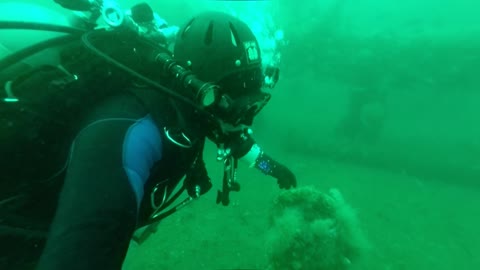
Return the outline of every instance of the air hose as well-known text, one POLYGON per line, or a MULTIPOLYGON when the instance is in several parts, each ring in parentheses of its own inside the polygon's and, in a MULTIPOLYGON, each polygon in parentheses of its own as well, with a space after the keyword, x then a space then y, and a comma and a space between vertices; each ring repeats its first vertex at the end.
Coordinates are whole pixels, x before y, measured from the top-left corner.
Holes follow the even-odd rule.
POLYGON ((0 21, 0 29, 23 30, 33 30, 44 31, 64 33, 71 34, 81 34, 85 32, 85 30, 77 28, 66 26, 50 24, 33 22, 11 21, 0 21))
POLYGON ((0 71, 4 70, 12 65, 25 59, 26 58, 49 48, 69 43, 79 39, 79 37, 86 31, 81 29, 64 26, 49 24, 29 22, 0 21, 0 29, 19 30, 29 30, 46 31, 63 33, 70 34, 63 36, 57 37, 46 40, 20 50, 7 56, 0 60, 0 71))

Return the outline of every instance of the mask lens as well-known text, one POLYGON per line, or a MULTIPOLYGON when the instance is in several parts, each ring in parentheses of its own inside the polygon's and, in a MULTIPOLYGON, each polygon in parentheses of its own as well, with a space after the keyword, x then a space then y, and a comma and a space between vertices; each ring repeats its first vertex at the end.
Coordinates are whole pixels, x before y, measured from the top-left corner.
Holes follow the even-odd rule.
POLYGON ((251 125, 254 117, 266 104, 270 98, 270 94, 261 91, 264 76, 261 68, 233 74, 225 78, 218 84, 222 88, 217 92, 221 95, 216 107, 217 113, 214 114, 224 121, 229 123, 235 126, 240 124, 251 125))
POLYGON ((257 95, 253 101, 251 98, 246 98, 243 100, 237 100, 235 105, 235 109, 232 113, 232 118, 234 125, 243 124, 249 126, 253 123, 253 119, 265 106, 268 102, 270 98, 270 94, 265 93, 261 93, 261 95, 257 95))

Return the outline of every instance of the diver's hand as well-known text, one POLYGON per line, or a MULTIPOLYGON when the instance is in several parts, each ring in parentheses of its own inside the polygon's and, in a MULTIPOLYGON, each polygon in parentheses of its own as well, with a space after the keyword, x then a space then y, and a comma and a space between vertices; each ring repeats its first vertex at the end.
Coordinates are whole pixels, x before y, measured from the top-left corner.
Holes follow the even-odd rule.
POLYGON ((276 178, 278 184, 281 189, 287 189, 294 188, 298 185, 297 184, 296 178, 292 171, 285 166, 283 165, 277 165, 277 166, 274 171, 273 170, 272 176, 276 178))
POLYGON ((262 151, 259 156, 255 162, 255 167, 264 173, 268 175, 272 176, 277 179, 278 184, 281 189, 289 189, 296 186, 296 178, 294 174, 285 166, 276 161, 262 151))

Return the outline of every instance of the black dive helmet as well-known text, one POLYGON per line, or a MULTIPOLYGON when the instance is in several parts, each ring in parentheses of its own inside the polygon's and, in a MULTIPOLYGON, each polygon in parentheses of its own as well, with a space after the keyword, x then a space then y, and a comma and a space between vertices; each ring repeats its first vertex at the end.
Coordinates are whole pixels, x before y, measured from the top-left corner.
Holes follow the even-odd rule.
POLYGON ((174 50, 174 59, 181 65, 191 70, 200 80, 213 83, 220 86, 216 99, 215 105, 210 108, 211 112, 225 122, 235 126, 240 124, 251 125, 254 117, 265 105, 270 98, 270 94, 262 92, 261 88, 265 79, 262 70, 261 53, 256 37, 246 24, 233 16, 220 12, 205 12, 196 16, 186 23, 178 32, 174 50))

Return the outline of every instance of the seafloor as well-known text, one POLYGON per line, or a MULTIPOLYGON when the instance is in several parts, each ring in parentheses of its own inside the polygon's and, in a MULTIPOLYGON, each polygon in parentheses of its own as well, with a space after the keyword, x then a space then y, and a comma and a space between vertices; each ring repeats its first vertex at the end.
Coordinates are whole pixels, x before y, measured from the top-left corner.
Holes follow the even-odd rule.
MULTIPOLYGON (((420 179, 409 175, 394 174, 390 172, 347 164, 342 164, 314 157, 283 155, 283 160, 291 166, 298 178, 299 185, 313 185, 324 191, 334 186, 342 192, 346 200, 357 212, 362 226, 372 247, 361 261, 354 262, 352 269, 386 270, 455 269, 480 269, 480 190, 455 184, 454 179, 450 182, 420 179)), ((154 235, 140 246, 132 242, 124 268, 126 270, 149 269, 265 269, 268 264, 265 245, 268 209, 278 190, 275 181, 243 166, 239 171, 238 176, 242 184, 241 192, 231 194, 232 206, 226 207, 215 205, 216 189, 162 222, 154 235)), ((221 165, 213 163, 208 166, 216 188, 221 188, 221 165)))

